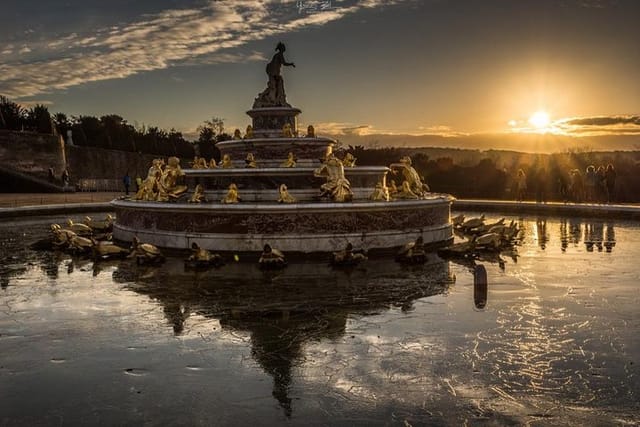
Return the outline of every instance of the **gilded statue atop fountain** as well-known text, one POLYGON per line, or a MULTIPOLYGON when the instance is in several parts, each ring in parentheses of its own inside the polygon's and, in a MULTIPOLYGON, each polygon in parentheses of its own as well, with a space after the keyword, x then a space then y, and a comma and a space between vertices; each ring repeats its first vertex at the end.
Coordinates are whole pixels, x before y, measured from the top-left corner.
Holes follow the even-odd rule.
POLYGON ((266 72, 268 76, 267 88, 254 100, 253 108, 274 107, 278 106, 291 107, 286 101, 286 96, 284 88, 284 83, 281 74, 281 66, 289 66, 296 67, 293 62, 290 63, 285 60, 284 53, 286 49, 285 45, 280 42, 276 47, 276 53, 266 67, 266 72))
POLYGON ((252 139, 254 135, 253 134, 253 127, 250 125, 249 124, 246 128, 246 132, 244 138, 247 139, 252 139))
POLYGON ((413 192, 409 182, 405 180, 402 184, 401 190, 394 195, 395 200, 396 199, 419 199, 422 197, 421 196, 413 192))
POLYGON ((308 125, 307 129, 307 133, 306 137, 311 138, 315 138, 315 130, 313 126, 312 125, 308 125))
POLYGON ((375 187, 373 193, 369 196, 370 200, 377 201, 389 201, 389 192, 388 187, 384 186, 382 182, 378 182, 375 187))
POLYGON ((166 165, 162 159, 154 159, 148 173, 147 177, 134 197, 135 200, 154 201, 166 201, 175 200, 187 191, 187 186, 177 183, 184 176, 184 172, 180 168, 178 157, 170 157, 166 165))
POLYGON ((208 167, 206 160, 204 157, 195 156, 193 161, 192 164, 192 168, 195 169, 207 169, 208 167))
POLYGON ((204 189, 204 188, 201 184, 197 184, 195 188, 194 192, 191 197, 188 201, 190 203, 199 203, 206 202, 207 200, 205 196, 204 189))
POLYGON ((288 155, 287 159, 280 165, 282 167, 291 168, 296 166, 296 160, 294 155, 293 152, 289 152, 288 155))
POLYGON ((289 123, 285 123, 282 128, 282 134, 281 132, 282 137, 289 138, 290 138, 294 137, 291 124, 289 123))
POLYGON ((393 173, 401 172, 405 181, 408 182, 411 192, 420 197, 423 197, 425 193, 429 191, 429 187, 423 183, 418 173, 412 166, 412 162, 410 156, 403 156, 398 163, 394 163, 389 166, 393 173))
POLYGON ((246 168, 257 168, 257 163, 253 154, 254 153, 248 152, 245 160, 246 168))
POLYGON ((220 165, 223 168, 233 168, 234 166, 232 162, 231 158, 229 154, 224 154, 220 165))
POLYGON ((211 158, 211 159, 208 166, 211 169, 217 168, 218 167, 216 162, 215 158, 211 158))
POLYGON ((241 130, 236 128, 234 131, 233 138, 234 140, 238 140, 242 139, 241 130))
POLYGON ((221 201, 222 203, 227 204, 233 204, 238 203, 241 199, 238 194, 238 189, 236 184, 235 183, 231 183, 228 188, 227 194, 225 196, 221 201))
POLYGON ((161 176, 158 188, 160 189, 157 197, 157 201, 165 201, 174 200, 181 196, 185 192, 187 191, 187 186, 185 185, 178 184, 178 180, 185 176, 184 172, 180 169, 180 160, 176 157, 169 157, 167 164, 161 176))
POLYGON ((277 202, 282 203, 295 203, 296 199, 288 192, 288 188, 285 184, 281 184, 279 187, 279 197, 277 201, 277 202))
POLYGON ((314 176, 319 177, 325 176, 327 180, 325 184, 322 184, 320 188, 321 190, 320 198, 328 198, 333 201, 338 202, 347 202, 353 200, 353 193, 352 193, 349 181, 345 178, 344 171, 344 165, 332 152, 327 155, 325 162, 318 168, 314 172, 314 176))
POLYGON ((346 167, 355 167, 356 159, 351 153, 347 152, 344 157, 342 161, 343 165, 346 167))

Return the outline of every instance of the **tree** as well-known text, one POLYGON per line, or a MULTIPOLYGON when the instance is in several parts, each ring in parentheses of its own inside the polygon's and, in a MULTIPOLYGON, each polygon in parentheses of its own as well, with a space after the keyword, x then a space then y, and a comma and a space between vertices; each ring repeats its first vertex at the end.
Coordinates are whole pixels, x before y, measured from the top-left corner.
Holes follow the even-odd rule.
POLYGON ((37 104, 26 112, 25 119, 25 128, 28 130, 45 134, 52 134, 53 132, 51 116, 47 107, 41 104, 37 104))
POLYGON ((16 103, 11 101, 7 98, 0 95, 0 114, 2 115, 4 122, 4 127, 9 130, 21 130, 23 122, 24 111, 20 105, 16 103))
POLYGON ((215 143, 222 141, 231 139, 230 135, 224 133, 224 123, 223 119, 214 116, 211 120, 207 120, 197 128, 199 135, 197 143, 199 155, 208 159, 213 158, 219 161, 220 155, 219 150, 215 147, 215 143))
POLYGON ((66 137, 67 131, 71 129, 72 125, 70 120, 65 113, 60 112, 53 114, 53 121, 57 128, 59 134, 66 137))

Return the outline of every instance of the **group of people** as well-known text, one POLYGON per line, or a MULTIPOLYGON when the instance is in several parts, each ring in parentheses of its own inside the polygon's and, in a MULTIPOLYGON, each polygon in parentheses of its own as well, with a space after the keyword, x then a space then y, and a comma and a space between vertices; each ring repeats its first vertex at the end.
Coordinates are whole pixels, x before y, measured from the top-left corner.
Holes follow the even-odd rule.
MULTIPOLYGON (((597 168, 593 165, 587 166, 584 174, 578 169, 572 169, 566 176, 562 174, 557 177, 557 192, 560 200, 565 202, 610 203, 616 201, 616 171, 612 163, 605 166, 601 165, 597 168)), ((531 188, 535 194, 536 202, 546 202, 548 186, 548 177, 545 170, 537 170, 535 174, 528 179, 523 169, 519 169, 516 175, 515 184, 516 201, 523 201, 531 188)))

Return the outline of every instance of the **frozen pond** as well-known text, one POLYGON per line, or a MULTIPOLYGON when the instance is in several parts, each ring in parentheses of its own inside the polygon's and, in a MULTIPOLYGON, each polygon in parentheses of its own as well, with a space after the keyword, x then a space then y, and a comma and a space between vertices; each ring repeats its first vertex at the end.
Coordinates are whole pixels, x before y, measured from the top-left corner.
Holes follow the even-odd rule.
POLYGON ((244 257, 221 268, 202 272, 184 271, 181 257, 171 257, 159 268, 138 267, 130 261, 94 262, 58 253, 32 251, 25 246, 46 235, 51 219, 0 223, 1 286, 0 295, 0 425, 274 425, 510 425, 615 425, 636 423, 640 416, 640 386, 638 363, 640 356, 640 235, 638 222, 526 217, 519 219, 524 229, 516 263, 512 257, 483 261, 489 277, 487 306, 476 308, 471 268, 431 256, 428 265, 408 268, 387 259, 372 259, 352 272, 336 271, 320 261, 294 263, 281 273, 261 273, 253 260, 244 257))

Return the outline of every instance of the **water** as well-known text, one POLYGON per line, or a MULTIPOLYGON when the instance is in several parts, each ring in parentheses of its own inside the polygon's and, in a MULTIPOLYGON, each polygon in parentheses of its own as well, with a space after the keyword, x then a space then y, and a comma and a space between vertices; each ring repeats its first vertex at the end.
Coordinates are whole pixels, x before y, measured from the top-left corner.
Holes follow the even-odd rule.
POLYGON ((216 270, 201 272, 185 271, 180 257, 171 257, 161 268, 138 267, 128 261, 94 262, 57 253, 32 251, 24 245, 45 236, 51 219, 1 224, 0 311, 0 425, 134 424, 139 425, 443 425, 621 425, 637 423, 640 417, 638 363, 640 354, 639 277, 640 234, 638 222, 526 217, 519 219, 525 231, 516 255, 482 261, 489 281, 486 307, 474 305, 473 265, 448 262, 431 255, 428 265, 408 268, 386 259, 375 259, 352 271, 335 271, 320 261, 296 262, 280 273, 260 273, 252 259, 241 259, 216 270))

